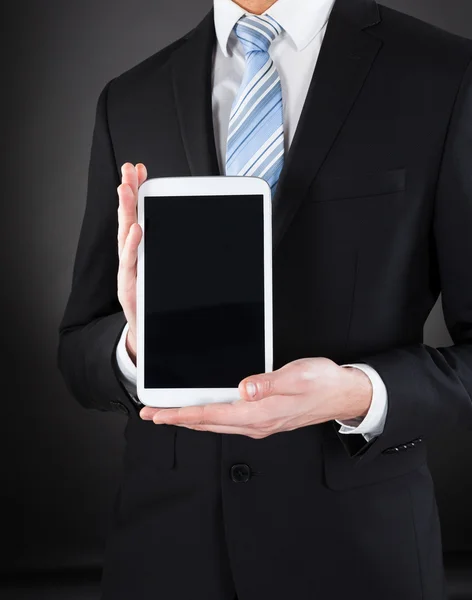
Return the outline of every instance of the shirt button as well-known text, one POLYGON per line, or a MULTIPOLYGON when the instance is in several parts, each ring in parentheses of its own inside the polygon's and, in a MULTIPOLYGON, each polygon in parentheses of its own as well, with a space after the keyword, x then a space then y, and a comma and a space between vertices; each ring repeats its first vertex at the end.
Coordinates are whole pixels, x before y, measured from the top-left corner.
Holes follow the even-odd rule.
POLYGON ((236 464, 231 467, 231 477, 232 481, 237 483, 244 482, 248 482, 251 476, 251 472, 250 467, 246 464, 236 464))

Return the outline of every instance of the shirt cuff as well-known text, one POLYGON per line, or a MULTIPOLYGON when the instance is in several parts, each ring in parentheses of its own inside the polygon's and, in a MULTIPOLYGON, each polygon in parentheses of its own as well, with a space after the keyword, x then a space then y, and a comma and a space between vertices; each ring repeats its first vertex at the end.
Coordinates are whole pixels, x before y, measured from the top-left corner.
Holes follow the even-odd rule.
POLYGON ((387 389, 382 379, 376 370, 370 366, 362 363, 340 365, 343 367, 353 367, 358 368, 364 372, 369 378, 372 384, 372 399, 371 404, 367 413, 364 417, 360 417, 346 421, 342 421, 336 420, 341 426, 338 433, 349 434, 362 434, 367 442, 382 433, 384 428, 387 413, 388 403, 387 389))
POLYGON ((127 322, 124 328, 116 348, 116 361, 121 374, 123 383, 130 392, 136 393, 137 379, 137 368, 130 357, 126 348, 126 337, 129 327, 127 322))

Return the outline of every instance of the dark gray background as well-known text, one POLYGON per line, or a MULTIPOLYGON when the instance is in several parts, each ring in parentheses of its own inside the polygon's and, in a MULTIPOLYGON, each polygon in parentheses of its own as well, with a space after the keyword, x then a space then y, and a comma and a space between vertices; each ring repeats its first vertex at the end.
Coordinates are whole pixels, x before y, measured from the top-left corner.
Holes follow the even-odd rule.
MULTIPOLYGON (((0 567, 4 571, 100 565, 106 528, 121 460, 124 417, 84 410, 70 397, 56 367, 57 329, 70 288, 74 255, 85 204, 87 171, 96 102, 101 88, 109 80, 176 39, 197 24, 211 6, 210 0, 167 1, 163 0, 82 0, 78 2, 51 0, 44 2, 21 2, 2 21, 4 79, 2 83, 3 116, 2 139, 6 141, 2 158, 3 210, 1 224, 3 326, 2 347, 3 383, 2 440, 9 440, 2 448, 1 508, 1 545, 6 551, 0 567)), ((472 441, 446 432, 430 451, 430 463, 436 483, 446 551, 472 550, 472 519, 467 509, 472 500, 472 441)), ((472 3, 468 0, 387 0, 388 5, 465 36, 472 37, 472 3)), ((426 326, 426 341, 434 346, 451 343, 437 305, 426 326)))

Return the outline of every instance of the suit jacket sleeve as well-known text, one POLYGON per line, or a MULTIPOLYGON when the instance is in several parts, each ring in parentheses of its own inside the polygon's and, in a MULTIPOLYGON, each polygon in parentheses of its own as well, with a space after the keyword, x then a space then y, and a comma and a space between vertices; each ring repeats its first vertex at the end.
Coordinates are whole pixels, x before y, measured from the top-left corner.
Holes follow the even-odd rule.
POLYGON ((472 430, 472 62, 470 62, 458 91, 448 129, 437 183, 431 240, 431 267, 439 279, 445 321, 454 346, 435 348, 421 343, 394 348, 372 355, 359 357, 358 361, 371 365, 378 372, 385 384, 388 394, 388 410, 383 433, 368 443, 351 440, 352 436, 341 436, 338 425, 333 422, 338 434, 350 456, 365 464, 386 448, 400 445, 420 437, 426 438, 446 425, 459 425, 472 430))
POLYGON ((86 205, 74 263, 71 290, 62 320, 59 327, 59 342, 57 352, 58 366, 69 390, 76 400, 85 407, 98 410, 128 413, 139 410, 137 404, 118 376, 115 351, 126 320, 117 296, 118 250, 117 238, 118 224, 117 214, 118 204, 117 188, 121 181, 113 150, 107 119, 107 94, 113 79, 102 90, 97 104, 89 167, 86 205))

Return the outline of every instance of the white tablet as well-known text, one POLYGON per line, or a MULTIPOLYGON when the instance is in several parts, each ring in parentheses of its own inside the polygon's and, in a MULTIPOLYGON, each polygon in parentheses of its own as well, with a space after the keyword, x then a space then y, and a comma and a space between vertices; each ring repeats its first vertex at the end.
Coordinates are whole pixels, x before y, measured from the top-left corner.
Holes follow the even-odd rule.
POLYGON ((253 374, 272 371, 273 354, 272 303, 272 227, 270 186, 262 178, 243 176, 204 176, 200 177, 170 177, 147 180, 138 191, 138 222, 145 232, 138 248, 137 281, 137 394, 143 404, 156 407, 175 407, 220 402, 232 402, 239 399, 238 385, 241 380, 253 374))

